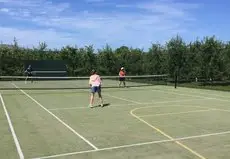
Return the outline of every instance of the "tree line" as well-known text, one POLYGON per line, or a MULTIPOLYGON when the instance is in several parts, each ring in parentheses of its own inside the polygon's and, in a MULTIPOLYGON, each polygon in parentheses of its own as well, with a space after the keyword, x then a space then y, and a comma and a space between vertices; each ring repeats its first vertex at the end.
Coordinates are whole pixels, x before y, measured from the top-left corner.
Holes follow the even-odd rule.
POLYGON ((205 37, 201 40, 198 39, 187 44, 180 36, 177 36, 172 38, 163 45, 161 44, 152 44, 148 51, 144 51, 143 49, 135 48, 130 48, 126 46, 122 46, 113 50, 108 44, 102 49, 95 50, 92 45, 83 47, 78 47, 66 46, 60 49, 49 49, 45 43, 40 43, 37 48, 21 48, 15 39, 13 45, 8 46, 0 45, 0 75, 4 76, 7 75, 13 76, 14 75, 23 75, 24 69, 24 60, 65 60, 67 64, 68 74, 70 76, 88 76, 91 69, 95 69, 102 75, 117 75, 120 67, 124 66, 129 76, 130 75, 136 75, 169 74, 169 76, 173 78, 177 72, 181 80, 190 80, 195 78, 205 80, 228 80, 230 76, 230 42, 224 42, 213 37, 205 37))

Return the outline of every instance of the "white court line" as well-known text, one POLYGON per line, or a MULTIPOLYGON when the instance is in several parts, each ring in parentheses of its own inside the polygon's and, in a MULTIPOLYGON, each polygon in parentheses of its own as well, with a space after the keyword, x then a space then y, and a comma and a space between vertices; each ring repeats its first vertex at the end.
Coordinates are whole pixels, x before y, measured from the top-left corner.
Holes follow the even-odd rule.
POLYGON ((14 87, 18 89, 29 98, 42 108, 46 111, 56 119, 62 124, 66 127, 76 135, 86 142, 86 143, 96 150, 98 149, 97 147, 81 135, 77 132, 71 127, 63 121, 50 111, 41 104, 36 100, 24 91, 18 87, 18 86, 13 83, 11 84, 15 86, 14 87))
POLYGON ((200 112, 204 112, 213 111, 217 109, 207 109, 205 110, 200 110, 188 111, 173 113, 161 113, 157 114, 143 115, 140 116, 139 114, 138 117, 146 117, 161 116, 174 115, 181 114, 196 113, 200 112))
POLYGON ((215 108, 216 110, 221 111, 230 112, 230 110, 228 109, 223 109, 215 108))
POLYGON ((193 92, 193 94, 191 94, 188 92, 181 91, 177 90, 177 91, 183 93, 187 93, 185 94, 175 93, 177 92, 170 90, 172 89, 167 89, 166 91, 156 90, 151 89, 151 91, 158 91, 166 93, 164 92, 169 91, 171 92, 169 93, 171 93, 184 96, 196 97, 200 97, 205 98, 213 99, 221 101, 230 102, 230 100, 223 99, 211 97, 203 96, 204 95, 206 94, 198 92, 193 92), (202 96, 198 96, 194 95, 194 93, 197 94, 202 95, 202 96))
POLYGON ((13 127, 13 125, 10 118, 9 114, 6 108, 5 103, 1 94, 0 92, 0 99, 5 113, 10 129, 15 143, 18 154, 20 158, 20 159, 24 159, 24 156, 19 142, 13 127))
MULTIPOLYGON (((154 126, 150 124, 144 120, 132 113, 132 111, 136 110, 134 109, 130 111, 130 114, 134 117, 140 121, 144 123, 155 130, 156 131, 162 135, 166 137, 170 140, 174 140, 174 138, 170 136, 161 130, 154 126)), ((200 158, 201 159, 206 159, 205 157, 195 151, 184 144, 178 141, 175 141, 175 144, 177 144, 194 155, 200 158)), ((141 103, 136 101, 123 98, 122 98, 115 96, 107 95, 111 97, 112 97, 126 101, 127 101, 134 103, 139 104, 141 103)))
MULTIPOLYGON (((143 119, 134 114, 133 112, 137 109, 139 109, 137 108, 135 109, 132 109, 130 112, 130 114, 134 117, 148 126, 156 131, 162 135, 166 137, 170 140, 174 140, 176 139, 172 137, 157 127, 156 127, 143 119)), ((182 143, 179 141, 174 141, 175 143, 176 144, 180 146, 191 153, 192 154, 200 158, 201 159, 207 159, 199 153, 192 149, 186 145, 182 143)))
MULTIPOLYGON (((167 101, 157 102, 150 103, 153 104, 168 103, 175 102, 184 102, 188 101, 201 100, 206 100, 215 99, 213 98, 205 98, 199 99, 195 98, 197 99, 193 99, 179 100, 167 101)), ((136 104, 137 105, 143 105, 143 103, 131 100, 132 99, 128 99, 120 97, 115 96, 108 94, 106 94, 106 96, 111 97, 117 99, 118 99, 132 103, 136 104)), ((152 91, 154 91, 153 89, 152 91)))
MULTIPOLYGON (((226 94, 230 92, 226 92, 218 90, 212 90, 206 89, 194 88, 184 87, 180 87, 183 89, 188 89, 189 91, 194 93, 202 95, 208 95, 206 94, 210 92, 213 93, 222 93, 226 94), (198 93, 196 91, 198 90, 203 91, 198 93), (189 90, 194 90, 192 91, 189 90)), ((227 98, 229 98, 229 96, 214 94, 208 94, 210 95, 218 97, 227 98)), ((167 85, 166 87, 168 87, 167 85)))
POLYGON ((109 150, 114 150, 124 148, 136 147, 139 146, 148 145, 162 143, 172 142, 186 140, 200 138, 214 136, 229 134, 230 134, 230 131, 226 131, 222 132, 213 133, 198 135, 185 137, 177 138, 172 139, 174 140, 169 139, 165 140, 159 140, 150 142, 146 142, 133 144, 118 146, 103 148, 96 150, 90 150, 82 151, 67 153, 60 154, 48 156, 46 156, 34 158, 32 159, 42 159, 53 158, 67 156, 81 154, 96 152, 104 151, 109 150))
MULTIPOLYGON (((67 107, 65 108, 51 108, 48 110, 63 110, 76 109, 88 109, 88 107, 67 107)), ((141 105, 139 104, 121 104, 117 105, 111 105, 114 107, 125 106, 129 105, 127 106, 141 105)), ((142 103, 148 105, 153 103, 142 103)))
MULTIPOLYGON (((224 98, 228 98, 230 97, 222 95, 214 94, 208 94, 211 96, 224 98)), ((207 91, 206 93, 202 92, 200 92, 198 93, 193 90, 193 91, 190 92, 202 95, 207 95, 207 93, 211 93, 211 91, 207 91)), ((215 92, 218 93, 223 93, 221 92, 215 92)), ((226 91, 225 93, 227 93, 226 91)), ((213 92, 212 91, 212 93, 213 93, 213 92)))
MULTIPOLYGON (((184 105, 186 106, 182 105, 172 105, 162 106, 156 105, 158 106, 151 106, 137 107, 136 106, 135 111, 141 109, 156 108, 161 107, 161 108, 176 107, 189 107, 200 108, 204 108, 211 109, 210 108, 210 107, 200 106, 196 106, 184 105)), ((199 100, 207 100, 205 99, 196 99, 199 100)), ((172 102, 168 102, 166 103, 171 103, 172 102)), ((213 109, 215 108, 211 108, 212 109, 213 109)), ((194 101, 193 99, 192 101, 194 101)), ((163 102, 165 103, 167 102, 163 102)))
MULTIPOLYGON (((214 99, 220 101, 226 102, 230 102, 230 100, 223 99, 217 98, 210 97, 212 98, 210 98, 206 96, 199 96, 204 98, 203 99, 209 98, 210 99, 214 99)), ((185 95, 184 94, 176 93, 175 92, 170 90, 171 89, 167 89, 167 91, 169 91, 175 94, 181 95, 185 95)), ((229 111, 230 113, 230 110, 222 109, 215 108, 216 110, 229 111)), ((188 97, 188 95, 192 97, 197 97, 195 95, 191 94, 187 94, 188 97)), ((199 93, 195 93, 198 94, 203 95, 205 94, 199 93)), ((184 91, 180 91, 178 92, 185 93, 184 91)), ((152 90, 150 91, 156 91, 154 90, 150 89, 152 90)))
MULTIPOLYGON (((67 156, 71 155, 87 153, 94 152, 109 150, 117 149, 121 148, 125 148, 137 146, 146 145, 157 143, 169 142, 179 140, 177 141, 182 140, 183 140, 195 138, 211 136, 225 134, 229 134, 230 132, 230 131, 226 131, 228 132, 224 132, 209 134, 194 136, 187 137, 181 138, 177 138, 173 140, 162 140, 150 142, 134 144, 119 146, 112 147, 99 149, 97 150, 92 150, 76 152, 68 153, 61 154, 48 156, 40 157, 39 157, 40 159, 51 158, 59 157, 63 156, 67 156)), ((134 101, 129 100, 122 98, 110 95, 106 95, 117 99, 119 99, 134 103, 134 102, 134 101)), ((179 101, 167 101, 163 103, 176 102, 180 102, 185 100, 181 100, 179 101)), ((135 102, 137 105, 141 104, 143 103, 135 102)), ((211 99, 213 98, 209 98, 207 99, 211 99)))
MULTIPOLYGON (((180 92, 182 93, 177 93, 178 92, 173 91, 170 89, 165 90, 161 90, 149 89, 151 91, 156 91, 165 93, 178 95, 185 96, 193 97, 197 98, 200 97, 198 98, 209 99, 213 99, 225 102, 230 102, 230 100, 223 99, 211 97, 203 96, 199 96, 192 94, 191 94, 187 92, 181 91, 177 91, 180 92), (180 94, 183 93, 186 93, 184 94, 180 94), (166 92, 169 91, 171 92, 166 92)), ((204 95, 204 94, 196 92, 193 92, 200 95, 204 95)), ((134 88, 137 89, 139 88, 134 88)))
MULTIPOLYGON (((152 102, 148 103, 144 103, 136 104, 138 103, 128 104, 124 104, 114 105, 110 105, 113 107, 128 106, 143 105, 147 105, 162 104, 167 103, 180 102, 193 101, 206 100, 210 100, 208 99, 189 99, 187 100, 180 100, 166 101, 152 102)), ((69 110, 74 109, 88 109, 88 107, 67 107, 65 108, 50 108, 47 110, 67 110, 71 109, 69 110)), ((160 106, 163 107, 168 107, 166 106, 160 106)), ((156 107, 154 106, 149 106, 152 107, 156 107)), ((106 96, 111 96, 109 95, 108 95, 106 96)), ((112 97, 114 97, 113 95, 112 97)), ((121 99, 120 97, 119 99, 121 99)))
POLYGON ((53 110, 65 110, 78 109, 86 109, 87 108, 88 110, 88 107, 67 107, 65 108, 49 108, 48 110, 52 111, 53 110))
MULTIPOLYGON (((149 89, 147 90, 153 91, 164 92, 162 93, 172 94, 184 96, 192 97, 199 98, 211 99, 215 99, 217 98, 209 97, 199 96, 195 95, 187 94, 187 91, 186 94, 175 93, 177 92, 173 91, 172 91, 168 89, 166 90, 168 91, 164 90, 159 90, 153 89, 149 89), (171 92, 166 92, 169 91, 171 92)), ((139 88, 134 88, 137 89, 139 88)), ((184 91, 183 93, 185 93, 184 91)))
POLYGON ((107 94, 104 95, 110 97, 117 99, 118 99, 129 102, 137 104, 143 104, 141 102, 137 102, 132 100, 119 97, 111 95, 107 93, 107 94))

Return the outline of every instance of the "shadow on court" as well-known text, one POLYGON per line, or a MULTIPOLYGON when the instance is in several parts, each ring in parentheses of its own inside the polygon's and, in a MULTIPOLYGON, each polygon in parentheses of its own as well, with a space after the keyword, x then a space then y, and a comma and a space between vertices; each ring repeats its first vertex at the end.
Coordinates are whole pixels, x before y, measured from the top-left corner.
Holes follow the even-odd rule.
POLYGON ((103 107, 100 106, 102 105, 97 105, 92 107, 92 108, 96 108, 101 107, 101 108, 107 107, 110 106, 110 103, 105 103, 103 106, 103 107))

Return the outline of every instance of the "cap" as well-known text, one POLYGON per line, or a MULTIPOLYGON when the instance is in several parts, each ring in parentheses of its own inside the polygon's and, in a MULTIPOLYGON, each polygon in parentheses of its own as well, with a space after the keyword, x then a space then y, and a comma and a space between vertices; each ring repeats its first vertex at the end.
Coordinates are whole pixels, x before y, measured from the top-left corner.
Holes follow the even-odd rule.
POLYGON ((121 70, 125 69, 123 68, 125 67, 121 67, 121 70))

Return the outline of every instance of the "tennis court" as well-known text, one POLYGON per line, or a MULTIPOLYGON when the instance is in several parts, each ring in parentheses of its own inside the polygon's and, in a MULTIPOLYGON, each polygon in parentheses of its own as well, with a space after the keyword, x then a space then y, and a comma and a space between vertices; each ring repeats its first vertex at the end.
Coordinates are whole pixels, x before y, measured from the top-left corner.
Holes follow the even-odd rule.
MULTIPOLYGON (((174 87, 165 85, 159 85, 124 88, 107 88, 103 90, 103 95, 106 105, 105 107, 88 108, 89 90, 85 89, 58 89, 48 90, 24 89, 31 87, 38 88, 60 84, 66 87, 66 83, 50 81, 47 82, 41 81, 26 85, 21 81, 10 82, 4 81, 0 83, 0 87, 16 88, 11 90, 0 90, 1 95, 0 124, 0 134, 1 138, 0 153, 2 158, 26 158, 30 159, 35 158, 44 158, 93 159, 153 159, 203 159, 230 158, 230 107, 229 93, 225 92, 186 88, 180 88, 174 89, 174 87)), ((78 85, 87 85, 87 82, 81 81, 78 85)), ((117 81, 111 81, 111 85, 117 85, 117 81)), ((70 85, 77 84, 72 81, 70 85)))

